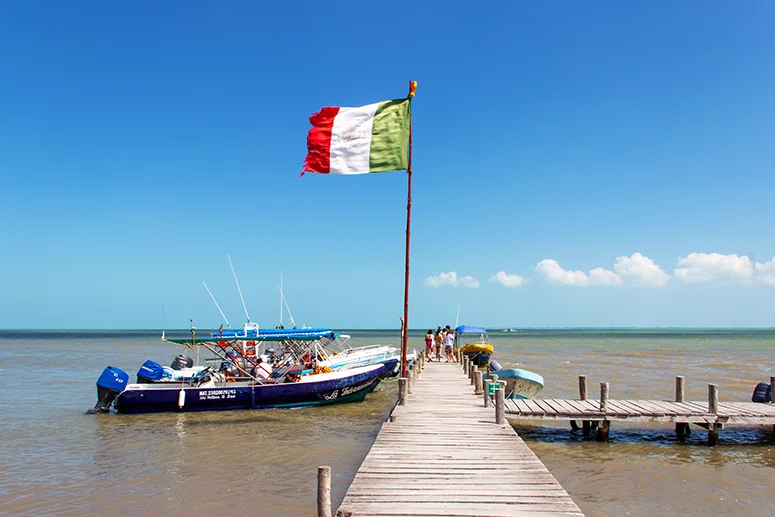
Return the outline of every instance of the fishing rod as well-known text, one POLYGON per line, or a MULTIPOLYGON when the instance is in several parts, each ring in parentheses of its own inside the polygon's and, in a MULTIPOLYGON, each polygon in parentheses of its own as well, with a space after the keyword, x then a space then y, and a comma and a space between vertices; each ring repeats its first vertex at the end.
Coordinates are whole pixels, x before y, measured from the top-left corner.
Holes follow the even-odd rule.
POLYGON ((237 278, 232 262, 229 255, 227 253, 227 257, 234 277, 242 303, 246 316, 248 322, 251 322, 244 300, 237 278))
POLYGON ((208 287, 204 281, 202 281, 202 282, 204 286, 221 315, 223 319, 227 325, 230 331, 232 329, 228 320, 214 297, 208 287))

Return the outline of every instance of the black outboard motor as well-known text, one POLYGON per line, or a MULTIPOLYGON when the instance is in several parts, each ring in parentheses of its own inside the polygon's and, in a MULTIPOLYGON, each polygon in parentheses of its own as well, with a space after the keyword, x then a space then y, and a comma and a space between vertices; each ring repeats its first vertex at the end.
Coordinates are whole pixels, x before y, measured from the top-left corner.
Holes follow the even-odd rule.
POLYGON ((127 373, 118 368, 111 366, 106 367, 97 381, 98 402, 95 406, 87 411, 87 414, 95 414, 101 412, 108 412, 111 405, 119 394, 126 388, 129 377, 127 373))
POLYGON ((151 383, 158 382, 162 379, 164 371, 162 365, 150 360, 146 360, 137 372, 137 383, 151 383))
POLYGON ((185 368, 191 368, 193 365, 193 359, 188 357, 183 354, 179 354, 181 355, 176 356, 171 364, 171 368, 175 370, 181 370, 185 368))
POLYGON ((761 382, 756 386, 752 396, 752 402, 762 403, 771 402, 772 400, 772 387, 769 383, 761 382))

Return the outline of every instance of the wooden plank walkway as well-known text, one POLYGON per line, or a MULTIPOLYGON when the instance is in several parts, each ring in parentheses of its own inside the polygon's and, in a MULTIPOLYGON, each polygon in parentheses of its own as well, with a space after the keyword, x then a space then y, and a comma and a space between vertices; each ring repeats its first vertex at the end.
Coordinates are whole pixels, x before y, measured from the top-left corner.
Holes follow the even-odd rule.
POLYGON ((494 407, 483 408, 483 396, 474 394, 474 389, 458 363, 428 363, 415 383, 406 405, 395 407, 390 421, 385 422, 371 449, 359 469, 337 513, 341 517, 414 516, 496 517, 517 516, 533 517, 556 516, 583 516, 582 512, 552 475, 509 425, 495 425, 494 407))
POLYGON ((708 401, 679 402, 656 400, 607 400, 605 411, 600 411, 600 400, 549 399, 517 400, 506 399, 505 404, 506 416, 510 418, 563 420, 614 421, 640 421, 709 424, 722 424, 775 425, 775 405, 764 403, 742 402, 719 402, 717 414, 710 412, 708 401))

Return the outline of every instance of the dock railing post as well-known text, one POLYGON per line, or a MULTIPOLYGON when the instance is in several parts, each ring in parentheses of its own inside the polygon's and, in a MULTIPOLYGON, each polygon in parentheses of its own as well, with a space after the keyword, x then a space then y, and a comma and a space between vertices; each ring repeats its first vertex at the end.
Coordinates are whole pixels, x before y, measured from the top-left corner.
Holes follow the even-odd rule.
POLYGON ((318 466, 318 473, 317 513, 318 517, 331 517, 331 500, 330 496, 331 488, 331 466, 318 466))
MULTIPOLYGON (((483 390, 484 396, 484 406, 485 408, 489 407, 491 399, 489 394, 488 391, 488 387, 489 386, 485 385, 483 390)), ((488 377, 488 383, 491 382, 498 382, 498 376, 495 374, 490 374, 488 377)))
POLYGON ((771 376, 770 379, 770 387, 771 399, 770 403, 775 405, 775 376, 771 376))
POLYGON ((408 373, 407 371, 408 376, 407 389, 407 394, 412 394, 413 392, 413 387, 414 383, 415 373, 414 369, 412 364, 412 366, 408 367, 408 373))
POLYGON ((469 358, 466 356, 463 361, 463 372, 466 373, 468 372, 469 358))
MULTIPOLYGON (((708 395, 709 413, 716 415, 718 414, 718 385, 714 384, 708 384, 708 395)), ((714 423, 709 424, 708 429, 709 445, 714 446, 718 444, 719 425, 717 422, 717 415, 714 423)))
POLYGON ((475 394, 478 395, 482 394, 483 389, 482 372, 478 370, 474 372, 475 380, 474 384, 475 388, 475 394))
MULTIPOLYGON (((584 401, 588 400, 587 379, 587 375, 579 375, 578 379, 579 387, 579 400, 584 401)), ((590 421, 586 420, 582 420, 582 431, 585 436, 589 434, 590 430, 590 421)), ((575 421, 571 421, 571 426, 575 431, 578 427, 575 421)))
MULTIPOLYGON (((597 441, 602 442, 607 442, 609 437, 610 421, 606 419, 604 415, 604 419, 599 423, 596 438, 597 441)), ((609 383, 605 382, 601 382, 600 387, 600 411, 605 413, 607 409, 607 405, 609 394, 609 383)))
POLYGON ((473 361, 469 364, 468 376, 471 385, 475 384, 474 383, 474 373, 477 369, 477 368, 473 361))
POLYGON ((404 377, 400 377, 398 381, 399 385, 399 394, 398 405, 406 405, 408 393, 408 389, 407 385, 408 383, 408 379, 404 377))
MULTIPOLYGON (((676 376, 675 387, 675 401, 682 404, 685 400, 685 376, 676 376)), ((675 429, 676 433, 680 436, 684 436, 690 434, 690 428, 688 423, 680 422, 675 423, 675 429)))
POLYGON ((504 387, 505 381, 499 381, 499 387, 495 391, 495 416, 496 424, 500 425, 504 424, 505 420, 505 396, 504 398, 505 391, 504 387))

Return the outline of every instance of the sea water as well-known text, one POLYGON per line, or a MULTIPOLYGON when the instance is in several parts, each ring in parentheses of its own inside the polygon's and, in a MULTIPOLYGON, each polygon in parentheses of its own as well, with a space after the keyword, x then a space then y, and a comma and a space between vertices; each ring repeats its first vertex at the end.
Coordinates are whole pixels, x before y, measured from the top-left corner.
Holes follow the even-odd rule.
MULTIPOLYGON (((395 381, 386 381, 362 403, 302 409, 140 415, 84 414, 96 401, 95 381, 105 366, 114 365, 133 375, 146 358, 166 364, 185 349, 160 341, 160 332, 50 331, 1 331, 0 336, 0 515, 57 515, 186 516, 234 515, 315 516, 317 466, 332 466, 332 501, 337 507, 396 399, 395 381)), ((567 422, 513 421, 515 428, 588 516, 653 515, 683 514, 760 515, 775 507, 775 454, 771 426, 732 426, 720 432, 720 446, 707 447, 707 432, 697 427, 687 440, 677 440, 671 424, 612 424, 609 443, 598 443, 571 430, 567 422)), ((538 397, 578 397, 578 375, 587 375, 590 397, 596 398, 600 382, 610 382, 610 398, 674 399, 675 375, 685 375, 687 400, 707 401, 707 383, 719 384, 720 401, 749 401, 755 384, 775 375, 775 330, 619 330, 582 329, 578 330, 529 330, 491 333, 496 358, 505 368, 518 367, 541 373, 547 384, 538 397)), ((399 343, 398 331, 351 331, 352 344, 399 343)), ((421 350, 424 331, 410 333, 410 343, 421 350)))

